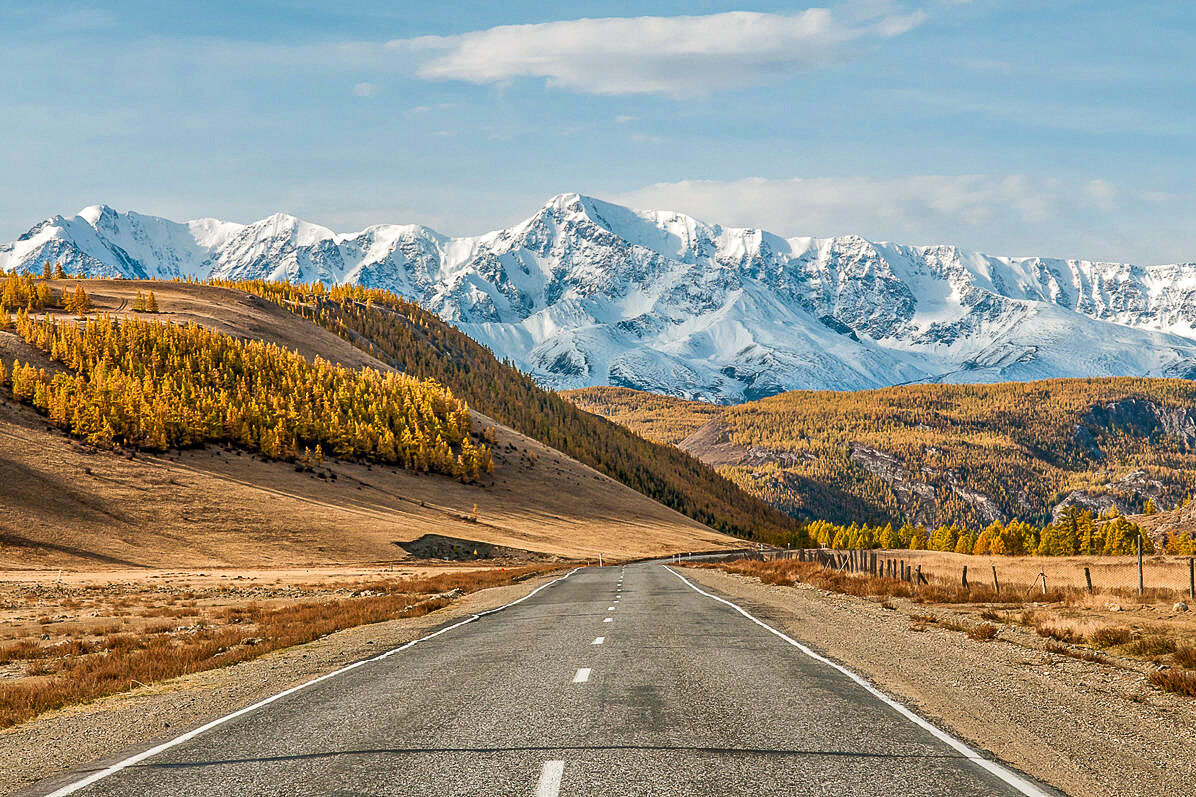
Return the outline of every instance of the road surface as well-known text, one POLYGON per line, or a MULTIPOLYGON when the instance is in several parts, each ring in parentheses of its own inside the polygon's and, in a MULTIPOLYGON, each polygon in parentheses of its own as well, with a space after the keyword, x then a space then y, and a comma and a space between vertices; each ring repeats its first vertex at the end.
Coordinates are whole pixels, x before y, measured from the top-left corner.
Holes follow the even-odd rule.
POLYGON ((780 795, 995 795, 1054 794, 995 763, 978 764, 960 743, 920 725, 917 720, 825 661, 820 661, 741 611, 685 581, 683 568, 644 564, 579 570, 519 603, 315 683, 136 761, 132 751, 39 786, 33 793, 95 795, 462 795, 780 795))

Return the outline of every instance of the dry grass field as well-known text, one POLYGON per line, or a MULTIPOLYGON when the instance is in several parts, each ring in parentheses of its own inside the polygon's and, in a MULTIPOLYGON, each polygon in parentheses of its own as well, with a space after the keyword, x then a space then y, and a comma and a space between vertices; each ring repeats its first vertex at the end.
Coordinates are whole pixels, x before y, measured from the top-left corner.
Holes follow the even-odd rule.
POLYGON ((1150 564, 1163 576, 1183 570, 1184 589, 1150 585, 1138 596, 1136 562, 1126 561, 1127 557, 1055 558, 1031 557, 977 557, 933 552, 879 551, 880 557, 901 559, 914 568, 920 564, 929 584, 919 585, 888 577, 841 571, 791 559, 769 561, 739 560, 700 565, 759 578, 763 583, 783 586, 800 584, 883 602, 884 607, 908 612, 915 630, 930 625, 951 629, 981 641, 998 638, 1002 628, 1013 625, 1030 628, 1047 641, 1047 650, 1079 659, 1125 666, 1149 665, 1149 682, 1165 690, 1196 698, 1196 614, 1188 605, 1187 560, 1159 558, 1150 564), (1083 567, 1106 566, 1102 576, 1115 586, 1098 587, 1095 571, 1093 592, 1084 587, 1083 567), (980 559, 997 565, 1001 590, 992 584, 991 569, 981 569, 980 559), (969 587, 962 586, 962 564, 969 565, 969 587), (1048 571, 1046 591, 1033 579, 1048 571), (1132 584, 1119 585, 1132 572, 1132 584))
MULTIPOLYGON (((1030 597, 1041 588, 1041 574, 1045 574, 1046 587, 1087 588, 1084 570, 1088 569, 1095 594, 1110 596, 1128 596, 1137 599, 1137 559, 1131 556, 1021 557, 1003 556, 980 556, 941 552, 900 550, 879 552, 883 557, 902 559, 914 567, 921 565, 923 572, 947 583, 961 583, 964 566, 968 568, 969 582, 991 586, 995 567, 998 583, 1010 585, 1011 591, 1021 589, 1030 597)), ((1173 603, 1177 600, 1188 598, 1189 566, 1187 557, 1154 555, 1144 557, 1144 586, 1150 595, 1157 595, 1159 601, 1173 603)))
POLYGON ((278 649, 311 641, 343 628, 426 614, 447 605, 468 592, 518 581, 558 567, 550 564, 503 566, 487 565, 196 571, 113 571, 97 574, 22 571, 5 573, 0 585, 0 729, 64 705, 87 701, 157 681, 245 661, 278 649))

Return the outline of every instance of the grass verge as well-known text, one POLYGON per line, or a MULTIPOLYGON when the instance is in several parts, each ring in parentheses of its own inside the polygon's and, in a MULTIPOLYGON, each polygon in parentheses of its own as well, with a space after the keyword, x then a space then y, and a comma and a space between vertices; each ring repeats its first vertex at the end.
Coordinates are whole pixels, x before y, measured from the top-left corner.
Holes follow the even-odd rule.
POLYGON ((73 639, 52 646, 26 639, 0 648, 0 664, 25 664, 25 677, 0 686, 0 728, 7 728, 53 709, 89 701, 178 676, 218 668, 253 659, 271 651, 310 642, 338 630, 400 618, 422 616, 452 603, 459 596, 482 589, 510 584, 556 568, 548 565, 449 573, 419 578, 369 580, 354 584, 354 596, 332 600, 299 602, 277 608, 254 603, 225 607, 188 626, 160 623, 135 632, 114 632, 91 639, 73 639))

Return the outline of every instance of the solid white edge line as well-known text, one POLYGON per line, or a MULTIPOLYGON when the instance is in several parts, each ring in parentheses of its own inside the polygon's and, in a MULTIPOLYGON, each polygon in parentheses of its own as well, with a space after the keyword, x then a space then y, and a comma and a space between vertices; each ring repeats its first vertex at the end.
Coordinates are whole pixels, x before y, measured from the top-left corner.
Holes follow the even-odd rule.
POLYGON ((381 660, 408 649, 413 646, 470 623, 523 602, 545 589, 570 577, 581 568, 576 568, 568 573, 542 585, 523 597, 502 606, 475 614, 461 621, 370 658, 359 661, 268 697, 258 702, 218 718, 188 732, 135 755, 129 757, 91 775, 62 787, 50 793, 45 797, 64 797, 141 762, 192 739, 231 720, 254 711, 287 696, 370 663, 381 660))
POLYGON ((696 592, 731 607, 746 618, 795 647, 805 655, 842 673, 910 721, 960 753, 974 764, 984 769, 1028 797, 1051 797, 1047 793, 1005 767, 979 754, 963 742, 940 729, 892 698, 882 692, 861 676, 847 668, 823 656, 778 630, 761 621, 731 601, 704 591, 671 567, 662 565, 696 592))
POLYGON ((564 760, 551 760, 544 763, 536 789, 536 797, 557 797, 563 776, 564 760))

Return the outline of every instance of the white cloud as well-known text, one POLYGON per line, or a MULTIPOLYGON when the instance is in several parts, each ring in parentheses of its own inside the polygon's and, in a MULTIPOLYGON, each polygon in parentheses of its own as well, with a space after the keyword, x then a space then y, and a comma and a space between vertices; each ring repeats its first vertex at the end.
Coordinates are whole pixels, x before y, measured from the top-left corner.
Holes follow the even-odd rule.
POLYGON ((428 80, 458 80, 481 84, 504 82, 523 77, 543 78, 553 87, 594 94, 650 94, 689 95, 768 82, 844 59, 846 42, 899 36, 920 24, 926 15, 894 13, 886 2, 871 11, 848 8, 842 18, 825 7, 778 13, 730 12, 702 16, 598 18, 499 27, 450 36, 429 36, 388 42, 389 49, 425 56, 417 74, 428 80))
POLYGON ((377 92, 378 88, 375 83, 367 82, 359 82, 353 88, 353 94, 359 97, 366 98, 373 97, 377 92))
POLYGON ((725 225, 759 227, 785 236, 858 234, 870 239, 912 244, 950 243, 994 254, 1056 256, 1143 262, 1171 262, 1196 259, 1196 238, 1182 217, 1191 200, 1160 192, 1131 190, 1100 179, 1078 181, 1010 175, 927 175, 895 178, 854 177, 775 179, 752 178, 728 181, 694 180, 657 184, 609 198, 632 207, 674 210, 725 225))

